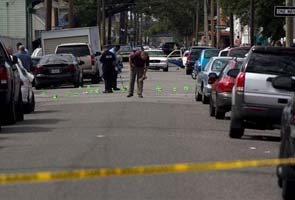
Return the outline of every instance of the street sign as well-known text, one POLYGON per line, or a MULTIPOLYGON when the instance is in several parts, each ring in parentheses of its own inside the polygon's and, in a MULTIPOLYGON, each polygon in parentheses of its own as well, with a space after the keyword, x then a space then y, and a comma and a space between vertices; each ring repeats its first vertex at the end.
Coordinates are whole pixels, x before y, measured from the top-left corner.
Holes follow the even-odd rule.
POLYGON ((279 17, 286 17, 295 16, 295 7, 281 6, 275 6, 274 11, 274 16, 279 17))
POLYGON ((215 28, 218 29, 226 29, 228 27, 225 25, 216 25, 215 28))

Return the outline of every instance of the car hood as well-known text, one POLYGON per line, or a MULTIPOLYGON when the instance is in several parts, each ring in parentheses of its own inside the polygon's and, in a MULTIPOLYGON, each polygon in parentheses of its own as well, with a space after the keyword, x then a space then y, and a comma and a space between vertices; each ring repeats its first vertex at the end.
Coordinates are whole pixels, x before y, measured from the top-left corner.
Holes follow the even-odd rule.
POLYGON ((150 58, 149 56, 149 60, 156 60, 167 61, 167 57, 155 57, 151 56, 150 58))

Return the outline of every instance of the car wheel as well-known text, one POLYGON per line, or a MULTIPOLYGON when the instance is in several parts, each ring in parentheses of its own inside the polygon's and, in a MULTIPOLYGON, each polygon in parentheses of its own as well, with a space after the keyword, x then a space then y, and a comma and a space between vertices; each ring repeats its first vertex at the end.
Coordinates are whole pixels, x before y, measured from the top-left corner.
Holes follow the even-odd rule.
POLYGON ((169 71, 168 66, 162 70, 165 72, 168 72, 169 71))
POLYGON ((210 98, 209 107, 209 113, 211 117, 214 117, 215 115, 215 108, 213 104, 212 97, 210 98))
POLYGON ((35 99, 34 92, 32 92, 32 98, 28 106, 28 110, 27 108, 28 113, 31 113, 35 111, 35 99))
POLYGON ((231 117, 230 130, 229 134, 230 138, 240 139, 244 134, 244 128, 242 122, 242 120, 240 119, 235 118, 232 113, 231 117))
POLYGON ((220 109, 218 101, 218 97, 216 94, 216 101, 215 114, 215 118, 218 119, 224 119, 225 117, 225 112, 220 109))
POLYGON ((282 193, 283 199, 286 200, 294 200, 295 198, 295 192, 294 187, 295 189, 295 183, 294 181, 284 180, 283 179, 282 193))
POLYGON ((8 104, 10 105, 7 105, 5 110, 1 116, 1 124, 6 125, 11 125, 16 123, 16 114, 15 105, 14 101, 12 101, 8 104))
POLYGON ((192 71, 191 69, 186 69, 186 75, 191 75, 192 71))
POLYGON ((84 81, 83 74, 81 75, 80 86, 83 87, 84 85, 84 81))
POLYGON ((17 104, 16 111, 16 117, 17 121, 23 121, 24 119, 24 111, 23 106, 22 95, 21 90, 20 92, 17 104))
POLYGON ((92 77, 91 79, 91 83, 94 84, 98 84, 100 81, 100 77, 98 72, 97 74, 92 77))
POLYGON ((202 90, 202 103, 204 104, 208 104, 209 102, 209 98, 205 95, 204 88, 202 90))
POLYGON ((35 89, 38 90, 42 89, 42 85, 35 83, 35 89))

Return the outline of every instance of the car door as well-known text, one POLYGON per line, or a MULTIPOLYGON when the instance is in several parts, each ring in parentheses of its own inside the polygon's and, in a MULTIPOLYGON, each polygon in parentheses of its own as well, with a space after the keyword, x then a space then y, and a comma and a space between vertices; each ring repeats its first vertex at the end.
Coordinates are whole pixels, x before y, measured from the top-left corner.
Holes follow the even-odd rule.
POLYGON ((172 51, 167 57, 168 61, 168 67, 183 67, 182 55, 182 51, 180 50, 176 50, 172 51))

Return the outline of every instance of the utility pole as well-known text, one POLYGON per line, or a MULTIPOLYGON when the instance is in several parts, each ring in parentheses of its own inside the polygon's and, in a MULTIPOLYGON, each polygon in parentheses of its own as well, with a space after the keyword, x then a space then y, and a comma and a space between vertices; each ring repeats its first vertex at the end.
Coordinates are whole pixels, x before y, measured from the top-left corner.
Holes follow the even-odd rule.
POLYGON ((211 0, 210 5, 210 10, 211 26, 211 46, 214 47, 215 45, 215 33, 214 18, 214 6, 215 8, 214 4, 214 0, 211 0))
POLYGON ((196 14, 196 21, 195 25, 196 23, 195 32, 195 45, 198 45, 198 40, 199 40, 198 36, 199 30, 199 0, 196 0, 195 4, 196 2, 195 16, 196 14))
POLYGON ((105 11, 105 0, 102 0, 101 8, 102 10, 102 23, 101 27, 102 26, 101 30, 102 34, 101 33, 102 41, 102 45, 105 45, 106 43, 106 33, 105 24, 106 26, 105 20, 106 16, 105 11))
MULTIPOLYGON (((291 47, 293 44, 293 23, 294 25, 293 17, 286 17, 286 47, 291 47)), ((293 0, 286 0, 286 6, 293 6, 293 0)))
MULTIPOLYGON (((217 23, 216 23, 218 27, 220 25, 220 13, 219 0, 216 0, 217 10, 217 23)), ((219 48, 221 47, 219 47, 220 39, 220 32, 219 28, 217 28, 216 31, 216 47, 219 48)))
POLYGON ((204 30, 205 42, 205 46, 209 45, 208 44, 208 13, 207 4, 207 0, 204 0, 204 30))
POLYGON ((45 26, 46 31, 50 31, 51 30, 52 20, 52 0, 45 0, 46 12, 46 26, 45 24, 46 28, 45 26))
POLYGON ((234 17, 232 11, 230 14, 230 47, 234 47, 234 17))
POLYGON ((69 15, 68 13, 69 17, 69 26, 70 28, 74 28, 74 4, 73 0, 68 0, 69 6, 69 15))
POLYGON ((112 17, 111 13, 109 13, 108 20, 108 40, 107 44, 110 45, 112 42, 112 37, 111 39, 112 33, 112 17))
POLYGON ((255 9, 255 5, 254 7, 255 3, 254 0, 250 0, 250 40, 251 46, 255 45, 255 26, 254 21, 255 9))
POLYGON ((102 36, 101 25, 101 0, 97 0, 97 25, 99 32, 99 33, 100 39, 99 37, 100 41, 100 45, 102 43, 101 34, 102 36))

